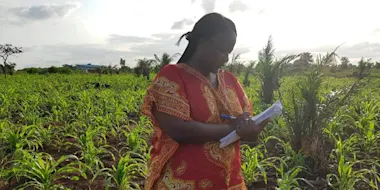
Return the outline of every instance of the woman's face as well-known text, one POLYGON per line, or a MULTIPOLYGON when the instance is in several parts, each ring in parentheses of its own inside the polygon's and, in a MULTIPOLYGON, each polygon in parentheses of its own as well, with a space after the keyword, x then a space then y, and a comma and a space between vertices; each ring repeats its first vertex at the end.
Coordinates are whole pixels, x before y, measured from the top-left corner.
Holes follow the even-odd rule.
POLYGON ((214 37, 199 44, 197 48, 197 53, 202 64, 202 69, 203 67, 204 71, 216 73, 224 64, 228 62, 228 57, 235 45, 236 41, 236 34, 232 32, 226 32, 218 35, 214 37))

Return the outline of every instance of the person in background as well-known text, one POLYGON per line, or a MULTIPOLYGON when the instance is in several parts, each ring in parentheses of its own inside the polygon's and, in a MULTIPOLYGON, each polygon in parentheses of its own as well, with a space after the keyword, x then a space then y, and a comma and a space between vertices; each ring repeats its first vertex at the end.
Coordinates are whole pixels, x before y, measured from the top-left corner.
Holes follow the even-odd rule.
POLYGON ((235 129, 243 141, 255 141, 267 123, 266 121, 259 125, 255 125, 253 121, 247 119, 253 114, 251 105, 238 79, 232 73, 219 69, 228 61, 228 57, 235 45, 237 36, 235 25, 231 20, 217 13, 209 13, 202 17, 195 25, 192 31, 182 35, 179 41, 185 36, 189 43, 177 64, 169 64, 161 69, 150 86, 148 87, 142 108, 142 113, 150 117, 154 126, 154 131, 148 177, 145 182, 145 189, 172 189, 191 190, 195 189, 222 190, 236 190, 247 189, 241 171, 240 140, 224 148, 220 148, 219 140, 235 129), (235 116, 234 120, 221 119, 220 114, 235 116))

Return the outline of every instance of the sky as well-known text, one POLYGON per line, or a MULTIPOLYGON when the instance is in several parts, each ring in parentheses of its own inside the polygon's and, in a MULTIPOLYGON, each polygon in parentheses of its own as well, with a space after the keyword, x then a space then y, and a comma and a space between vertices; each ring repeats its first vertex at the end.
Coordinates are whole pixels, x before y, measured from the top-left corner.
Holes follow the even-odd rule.
POLYGON ((380 21, 379 0, 229 0, 97 0, 0 0, 0 44, 9 43, 23 48, 23 53, 11 57, 9 61, 17 63, 17 68, 60 66, 64 64, 88 64, 115 65, 119 64, 120 57, 126 59, 126 65, 135 66, 137 58, 153 58, 154 53, 160 55, 165 52, 171 54, 182 53, 188 42, 184 39, 179 46, 175 45, 181 35, 191 30, 196 21, 206 14, 212 12, 218 12, 231 19, 235 22, 237 30, 237 42, 233 53, 240 53, 243 61, 257 59, 258 52, 264 47, 270 35, 278 57, 293 53, 310 52, 314 55, 333 51, 337 46, 341 45, 337 52, 341 56, 347 56, 354 64, 362 57, 380 61, 380 21))

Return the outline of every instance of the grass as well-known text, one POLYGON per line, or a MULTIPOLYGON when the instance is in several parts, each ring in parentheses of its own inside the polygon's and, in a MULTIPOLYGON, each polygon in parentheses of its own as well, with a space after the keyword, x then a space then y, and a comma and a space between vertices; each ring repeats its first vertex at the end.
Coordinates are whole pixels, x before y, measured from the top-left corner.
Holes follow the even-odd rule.
MULTIPOLYGON (((140 115, 140 109, 146 89, 150 81, 127 74, 113 75, 84 75, 80 74, 64 75, 59 74, 39 75, 17 74, 0 80, 0 189, 10 189, 18 187, 30 187, 36 189, 142 189, 142 182, 147 174, 147 164, 150 158, 150 148, 149 137, 152 132, 152 126, 148 119, 140 115)), ((242 153, 242 169, 248 186, 253 188, 266 187, 281 189, 379 189, 380 183, 379 169, 380 157, 380 102, 380 79, 372 78, 357 86, 354 91, 345 90, 357 79, 343 77, 319 76, 311 75, 287 76, 280 79, 281 87, 272 94, 275 100, 282 99, 286 114, 270 123, 255 145, 244 144, 241 149, 242 153), (349 98, 342 100, 349 93, 349 98)), ((250 87, 245 87, 248 97, 252 100, 255 113, 259 113, 269 106, 261 100, 261 80, 255 76, 249 78, 250 87)), ((239 77, 243 83, 244 76, 239 77)))

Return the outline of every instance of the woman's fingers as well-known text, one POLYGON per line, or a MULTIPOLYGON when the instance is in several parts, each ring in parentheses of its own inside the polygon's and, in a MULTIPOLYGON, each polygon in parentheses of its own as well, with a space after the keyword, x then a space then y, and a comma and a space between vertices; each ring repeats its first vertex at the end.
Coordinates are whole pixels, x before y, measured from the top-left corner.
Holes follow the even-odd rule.
POLYGON ((238 120, 246 119, 250 117, 250 113, 249 112, 245 112, 243 113, 236 118, 238 120))
POLYGON ((243 136, 248 133, 249 133, 249 128, 248 121, 246 120, 240 120, 237 127, 236 131, 238 135, 242 137, 243 136))

